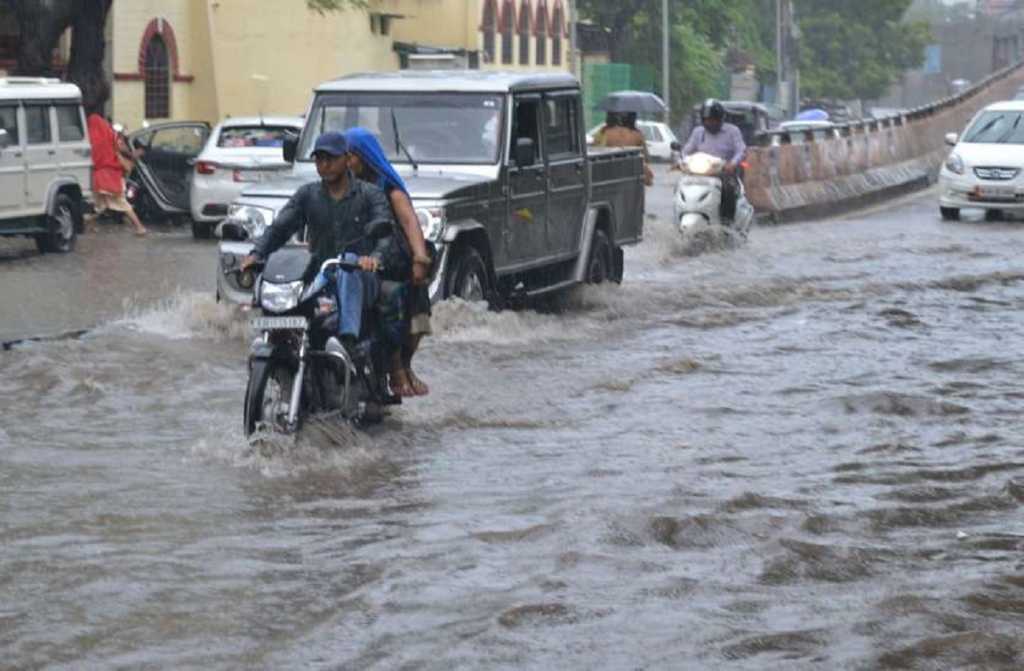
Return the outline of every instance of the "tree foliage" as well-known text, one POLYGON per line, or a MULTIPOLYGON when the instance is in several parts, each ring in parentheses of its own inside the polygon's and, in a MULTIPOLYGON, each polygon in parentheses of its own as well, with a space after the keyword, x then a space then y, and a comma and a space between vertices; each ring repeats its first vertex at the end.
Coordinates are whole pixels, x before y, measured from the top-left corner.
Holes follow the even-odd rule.
POLYGON ((881 97, 905 70, 919 67, 924 61, 924 49, 931 38, 929 26, 922 23, 900 23, 912 0, 859 0, 855 4, 842 0, 795 0, 797 17, 802 35, 800 43, 800 65, 801 87, 806 96, 843 99, 872 99, 881 97))

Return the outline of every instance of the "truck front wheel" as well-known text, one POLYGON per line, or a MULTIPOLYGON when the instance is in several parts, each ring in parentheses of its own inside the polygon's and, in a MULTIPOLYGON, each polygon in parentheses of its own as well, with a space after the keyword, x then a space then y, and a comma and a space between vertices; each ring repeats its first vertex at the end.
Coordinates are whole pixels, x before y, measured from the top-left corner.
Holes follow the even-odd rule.
POLYGON ((470 302, 489 301, 491 296, 490 279, 485 262, 477 250, 471 246, 464 246, 458 251, 447 282, 446 297, 457 297, 470 302))

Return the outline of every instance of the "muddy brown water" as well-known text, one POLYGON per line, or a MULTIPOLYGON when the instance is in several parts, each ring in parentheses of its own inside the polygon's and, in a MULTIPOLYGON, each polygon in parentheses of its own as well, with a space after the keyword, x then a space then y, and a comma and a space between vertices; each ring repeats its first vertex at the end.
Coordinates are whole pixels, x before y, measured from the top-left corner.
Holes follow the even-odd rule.
POLYGON ((1024 289, 1024 222, 940 222, 933 193, 843 219, 755 230, 747 247, 689 256, 670 228, 666 187, 651 197, 647 240, 628 252, 625 284, 576 291, 552 309, 494 314, 467 304, 441 304, 418 364, 433 393, 400 409, 369 435, 313 421, 298 439, 249 444, 240 432, 247 334, 242 316, 212 301, 213 248, 172 229, 139 241, 108 227, 70 257, 36 256, 31 245, 6 242, 0 250, 0 340, 84 330, 80 337, 21 342, 0 354, 0 668, 623 669, 1018 669, 1024 667, 1024 434, 1020 420, 1024 289))

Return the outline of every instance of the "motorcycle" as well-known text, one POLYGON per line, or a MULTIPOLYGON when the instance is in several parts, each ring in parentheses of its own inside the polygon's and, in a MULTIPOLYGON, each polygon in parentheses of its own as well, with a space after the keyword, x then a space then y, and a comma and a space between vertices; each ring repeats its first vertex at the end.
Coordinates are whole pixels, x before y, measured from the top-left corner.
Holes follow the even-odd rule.
MULTIPOLYGON (((262 316, 251 320, 250 326, 261 333, 251 345, 248 363, 249 373, 244 402, 244 432, 248 438, 262 425, 283 433, 296 433, 304 418, 315 413, 338 411, 342 418, 358 427, 379 423, 384 418, 384 406, 401 402, 388 394, 386 379, 387 352, 373 325, 373 316, 369 309, 364 313, 363 331, 352 349, 346 348, 336 337, 340 312, 335 284, 339 273, 359 271, 359 265, 335 258, 324 262, 308 284, 303 279, 310 260, 309 250, 299 247, 285 247, 271 255, 255 279, 254 304, 262 309, 262 316)), ((367 238, 378 239, 391 232, 390 226, 385 222, 371 227, 367 238)), ((228 268, 223 273, 244 273, 238 268, 228 268)))
MULTIPOLYGON (((696 153, 684 158, 676 158, 676 164, 683 173, 676 183, 673 201, 674 220, 684 236, 717 227, 722 227, 745 240, 754 219, 754 209, 746 197, 741 180, 737 180, 736 204, 734 218, 724 221, 721 215, 722 191, 722 171, 726 162, 720 158, 704 153, 696 153)), ((679 151, 678 144, 672 148, 679 151)))

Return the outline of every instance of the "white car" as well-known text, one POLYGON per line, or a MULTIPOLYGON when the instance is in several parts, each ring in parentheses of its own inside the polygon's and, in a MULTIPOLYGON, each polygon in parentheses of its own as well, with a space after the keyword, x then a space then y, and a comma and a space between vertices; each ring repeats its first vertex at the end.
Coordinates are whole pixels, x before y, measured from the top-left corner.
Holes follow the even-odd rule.
MULTIPOLYGON (((671 144, 678 141, 677 137, 667 124, 661 122, 642 120, 637 120, 637 128, 644 136, 648 154, 652 160, 662 160, 667 161, 671 160, 672 154, 671 144)), ((586 139, 588 145, 592 145, 598 132, 603 128, 605 124, 599 124, 587 132, 586 139)))
POLYGON ((996 216, 1005 211, 1024 212, 1024 100, 997 103, 984 108, 970 121, 961 137, 952 132, 946 136, 946 143, 954 147, 940 171, 939 180, 940 193, 939 198, 940 212, 943 219, 957 220, 962 208, 976 208, 985 210, 987 216, 996 216))
POLYGON ((213 226, 227 216, 229 204, 250 184, 275 178, 292 167, 283 159, 282 148, 284 139, 289 135, 299 136, 303 125, 302 117, 239 117, 224 120, 211 133, 204 147, 195 160, 190 189, 190 208, 196 237, 207 237, 213 226))

